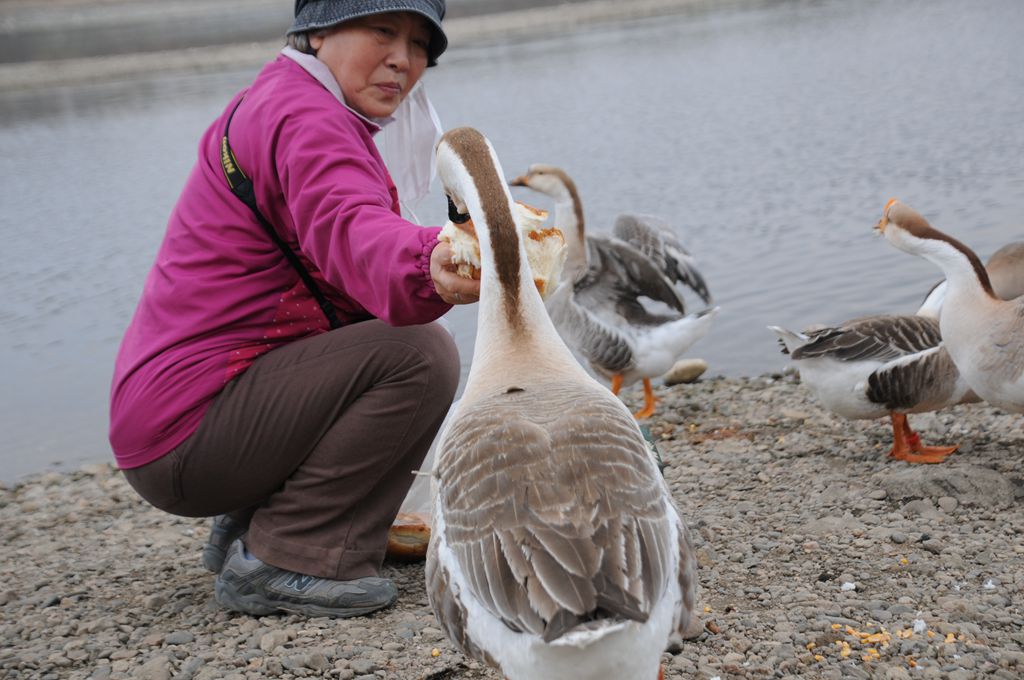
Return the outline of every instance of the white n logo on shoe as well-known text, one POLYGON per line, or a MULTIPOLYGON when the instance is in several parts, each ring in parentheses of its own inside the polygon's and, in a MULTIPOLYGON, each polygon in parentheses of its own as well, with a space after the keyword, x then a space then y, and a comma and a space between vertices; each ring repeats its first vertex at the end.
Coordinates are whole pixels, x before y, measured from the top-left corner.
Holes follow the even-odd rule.
POLYGON ((317 578, 313 576, 295 573, 291 573, 285 581, 284 580, 283 586, 294 590, 297 592, 302 592, 310 586, 317 578))

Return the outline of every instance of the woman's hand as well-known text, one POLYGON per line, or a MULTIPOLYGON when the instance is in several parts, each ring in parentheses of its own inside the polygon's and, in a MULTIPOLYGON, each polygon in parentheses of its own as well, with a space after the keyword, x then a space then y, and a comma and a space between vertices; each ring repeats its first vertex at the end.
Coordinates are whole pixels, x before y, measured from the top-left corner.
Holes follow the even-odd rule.
POLYGON ((431 253, 430 266, 430 272, 436 292, 448 304, 466 304, 478 302, 480 293, 480 281, 459 276, 455 271, 455 267, 452 263, 452 252, 449 244, 440 240, 431 253))

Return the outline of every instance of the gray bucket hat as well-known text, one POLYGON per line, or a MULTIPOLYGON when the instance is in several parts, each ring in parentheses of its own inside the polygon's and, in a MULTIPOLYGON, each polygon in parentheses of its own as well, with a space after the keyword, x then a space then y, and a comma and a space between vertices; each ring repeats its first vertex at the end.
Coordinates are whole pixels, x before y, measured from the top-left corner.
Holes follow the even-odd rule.
POLYGON ((291 34, 326 28, 330 27, 351 19, 386 12, 406 11, 420 14, 428 20, 432 33, 428 51, 428 66, 434 66, 438 57, 446 50, 448 42, 441 25, 446 9, 445 0, 295 0, 295 19, 287 34, 291 34))

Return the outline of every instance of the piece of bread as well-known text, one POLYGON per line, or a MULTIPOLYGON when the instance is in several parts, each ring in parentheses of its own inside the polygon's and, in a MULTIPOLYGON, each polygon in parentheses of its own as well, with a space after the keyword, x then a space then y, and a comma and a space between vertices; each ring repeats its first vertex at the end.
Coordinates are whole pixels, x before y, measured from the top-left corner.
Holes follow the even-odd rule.
POLYGON ((472 220, 468 220, 466 223, 458 224, 448 221, 442 228, 438 236, 438 240, 448 242, 452 251, 452 262, 455 266, 457 274, 465 278, 480 279, 480 255, 479 246, 472 220))
POLYGON ((523 203, 516 202, 517 212, 516 217, 518 226, 524 235, 528 262, 532 271, 534 282, 543 299, 547 297, 557 286, 567 254, 567 248, 563 234, 559 229, 552 227, 546 228, 542 225, 549 213, 545 210, 538 209, 523 203))
POLYGON ((421 560, 426 557, 431 531, 428 516, 418 513, 399 513, 389 530, 387 543, 386 556, 391 559, 408 562, 421 560))
MULTIPOLYGON (((528 262, 533 273, 534 282, 543 297, 547 297, 557 286, 567 252, 564 237, 558 228, 544 228, 543 223, 549 212, 516 201, 514 217, 518 227, 524 234, 528 262)), ((480 279, 480 257, 479 246, 472 220, 457 225, 450 221, 443 226, 438 238, 449 243, 453 253, 452 261, 458 274, 466 278, 480 279)))

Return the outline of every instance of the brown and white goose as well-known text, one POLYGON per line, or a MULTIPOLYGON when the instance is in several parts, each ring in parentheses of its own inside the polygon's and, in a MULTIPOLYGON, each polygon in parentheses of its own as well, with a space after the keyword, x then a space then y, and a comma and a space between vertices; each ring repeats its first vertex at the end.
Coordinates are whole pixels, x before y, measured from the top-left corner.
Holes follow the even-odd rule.
POLYGON ((585 234, 583 207, 575 183, 562 168, 537 163, 509 183, 514 186, 526 186, 555 200, 555 225, 565 237, 569 252, 561 275, 563 284, 545 301, 550 314, 563 339, 597 373, 609 379, 614 393, 640 379, 644 383, 645 405, 635 416, 643 419, 654 414, 656 401, 650 380, 665 374, 687 349, 707 334, 719 308, 687 314, 681 289, 690 288, 707 304, 712 300, 706 284, 693 259, 664 222, 652 216, 628 214, 618 216, 611 237, 585 234))
POLYGON ((492 145, 476 129, 460 128, 445 133, 437 148, 438 176, 457 211, 472 218, 480 245, 481 285, 477 336, 465 391, 439 439, 434 470, 433 528, 426 564, 427 594, 441 627, 464 653, 498 668, 508 680, 563 680, 567 678, 656 680, 661 655, 671 635, 695 632, 695 563, 686 530, 635 420, 623 404, 584 371, 558 336, 531 277, 522 236, 513 218, 513 203, 492 145))
MULTIPOLYGON (((907 414, 927 412, 954 405, 979 401, 959 372, 941 341, 939 317, 947 283, 943 280, 931 290, 915 315, 875 315, 798 333, 775 326, 769 326, 779 337, 800 373, 801 381, 811 389, 825 408, 848 419, 874 419, 889 415, 893 430, 891 457, 913 463, 937 463, 943 461, 957 446, 924 446, 909 424, 907 414)), ((998 250, 985 265, 991 279, 1008 299, 1024 294, 1024 243, 1012 243, 998 250)))
POLYGON ((977 255, 964 244, 932 227, 920 214, 893 198, 887 204, 876 228, 896 248, 931 261, 943 271, 947 284, 939 322, 943 345, 965 381, 978 396, 994 406, 1013 412, 1024 412, 1024 298, 1003 301, 996 293, 989 276, 977 255))

